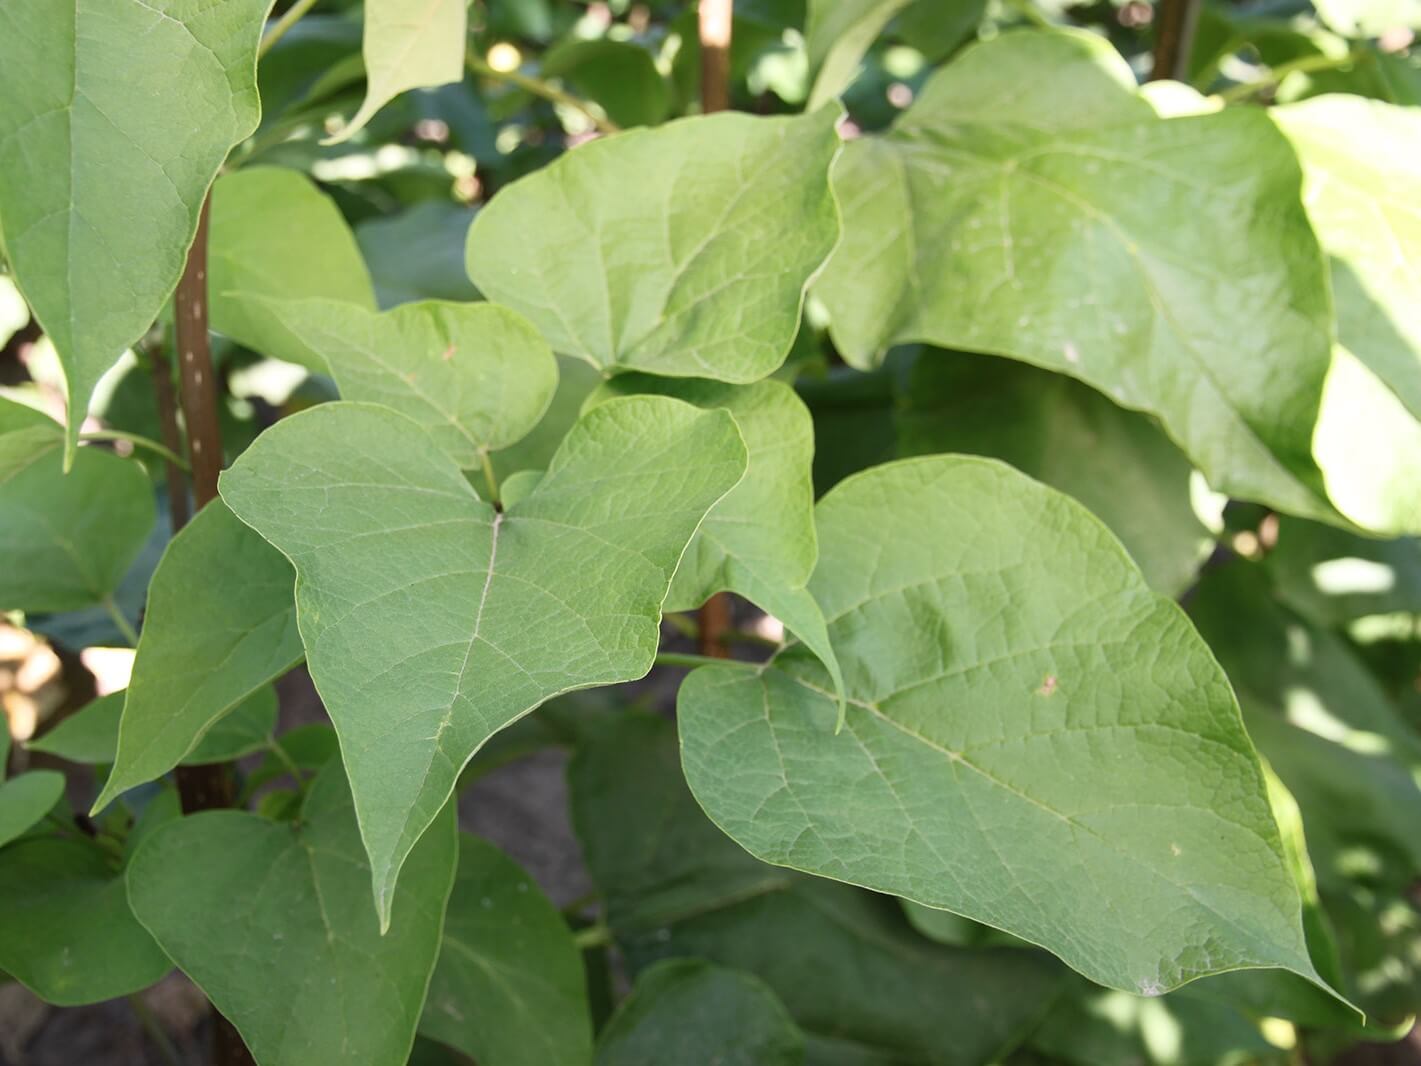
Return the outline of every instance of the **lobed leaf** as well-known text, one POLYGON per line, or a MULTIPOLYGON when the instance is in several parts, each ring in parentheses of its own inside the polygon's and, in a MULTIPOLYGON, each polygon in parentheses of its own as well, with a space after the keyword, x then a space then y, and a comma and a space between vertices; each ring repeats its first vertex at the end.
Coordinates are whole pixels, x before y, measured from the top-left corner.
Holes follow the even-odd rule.
POLYGON ((420 1033, 460 1050, 484 1066, 541 1066, 552 1063, 574 1065, 591 1060, 592 1031, 582 959, 560 912, 514 862, 490 843, 466 834, 460 834, 458 872, 446 916, 443 940, 420 1025, 420 1033))
POLYGON ((18 284, 64 365, 69 400, 68 452, 71 459, 95 383, 148 328, 177 284, 209 186, 232 146, 256 130, 260 109, 255 82, 257 46, 269 0, 78 0, 73 3, 6 4, 0 19, 0 184, 0 216, 5 254, 18 284))
POLYGON ((762 670, 712 666, 691 673, 678 697, 684 764, 691 788, 716 823, 757 857, 954 911, 1044 946, 1095 982, 1153 996, 1201 976, 1239 968, 1278 966, 1317 981, 1302 935, 1300 902, 1265 795, 1263 777, 1226 679, 1178 607, 1150 590, 1117 541, 1083 507, 994 461, 945 456, 894 463, 850 478, 825 497, 816 511, 822 555, 809 589, 823 606, 844 677, 850 711, 843 735, 834 734, 835 705, 818 664, 790 652, 762 670))
POLYGON ((296 623, 293 569, 283 556, 232 514, 222 500, 213 500, 169 543, 150 584, 145 618, 124 703, 113 768, 92 809, 97 812, 121 792, 158 777, 196 753, 221 719, 300 661, 304 653, 296 623))
POLYGON ((559 353, 578 356, 605 370, 642 370, 671 377, 705 377, 737 383, 755 382, 781 366, 797 333, 805 288, 821 266, 838 238, 837 210, 826 175, 839 146, 837 106, 798 118, 760 118, 730 113, 692 118, 592 141, 502 190, 476 218, 468 234, 467 266, 472 280, 489 299, 518 310, 533 322, 559 353))
POLYGON ((314 780, 294 827, 234 810, 202 812, 157 829, 136 851, 127 874, 128 894, 135 914, 165 951, 237 1028, 259 1066, 274 1066, 347 1061, 354 1056, 371 1066, 404 1066, 438 953, 445 908, 455 875, 457 836, 452 808, 444 811, 410 856, 408 874, 394 899, 387 933, 369 901, 367 870, 347 786, 339 762, 331 762, 314 780), (259 875, 249 891, 234 898, 232 886, 250 883, 254 871, 259 875))
POLYGON ((462 768, 488 737, 559 692, 642 677, 655 659, 661 605, 680 557, 706 512, 742 478, 746 451, 731 416, 660 397, 628 397, 592 409, 569 433, 535 490, 501 513, 477 496, 458 467, 418 425, 396 412, 360 403, 325 404, 270 428, 222 477, 221 492, 230 508, 290 558, 297 570, 297 615, 311 672, 340 737, 383 921, 403 859, 448 798, 462 768))

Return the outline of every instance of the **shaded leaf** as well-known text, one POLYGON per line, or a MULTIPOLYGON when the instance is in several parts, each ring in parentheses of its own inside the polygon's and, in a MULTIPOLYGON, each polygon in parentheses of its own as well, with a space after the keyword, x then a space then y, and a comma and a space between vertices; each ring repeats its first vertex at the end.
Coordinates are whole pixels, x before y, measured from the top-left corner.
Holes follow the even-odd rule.
POLYGON ((1087 33, 1007 33, 969 49, 930 80, 888 135, 854 141, 835 170, 834 184, 846 218, 845 236, 815 291, 829 307, 833 338, 849 363, 870 366, 893 343, 917 340, 955 349, 1002 354, 1078 377, 1123 405, 1154 413, 1215 489, 1314 518, 1365 522, 1402 514, 1412 505, 1390 493, 1406 488, 1372 474, 1356 437, 1379 438, 1377 396, 1342 356, 1334 366, 1326 269, 1299 200, 1300 174, 1291 146, 1258 108, 1162 119, 1135 90, 1134 75, 1109 44, 1087 33))
POLYGON ((10 843, 43 819, 54 807, 64 793, 65 781, 63 774, 52 770, 33 770, 0 782, 0 847, 10 843))
POLYGON ((370 276, 353 235, 335 204, 304 175, 284 168, 250 167, 223 175, 213 187, 209 243, 209 294, 211 327, 255 351, 324 372, 325 366, 302 348, 283 327, 268 300, 315 299, 339 300, 370 310, 376 309, 370 276))
MULTIPOLYGON (((127 690, 99 698, 28 744, 27 749, 53 755, 81 764, 112 764, 115 760, 127 690)), ((181 761, 185 764, 213 763, 236 759, 262 749, 275 726, 277 711, 276 695, 272 688, 264 687, 245 699, 212 726, 192 750, 181 761)))
POLYGON ((464 254, 467 232, 476 211, 472 208, 435 200, 424 200, 395 215, 370 219, 356 226, 355 235, 370 271, 381 309, 420 299, 464 301, 477 299, 478 293, 464 270, 464 254))
POLYGON ((559 353, 579 356, 604 369, 637 369, 674 377, 697 376, 747 384, 765 376, 782 364, 798 329, 804 289, 838 239, 837 211, 826 177, 839 144, 836 107, 798 118, 761 118, 729 113, 688 119, 591 141, 499 192, 470 227, 467 262, 470 276, 487 298, 525 313, 559 353))
POLYGON ((131 913, 125 895, 123 872, 101 848, 87 840, 49 837, 20 841, 0 851, 0 968, 50 1004, 69 1006, 97 1002, 136 992, 163 977, 173 965, 131 913))
POLYGON ((694 959, 663 961, 642 971, 629 997, 624 1000, 598 1039, 596 1066, 656 1066, 668 1062, 703 1062, 729 1066, 797 1066, 804 1062, 804 1039, 780 1001, 763 982, 752 976, 694 959))
POLYGON ((854 476, 826 496, 816 512, 822 555, 809 589, 824 608, 851 704, 843 735, 834 734, 834 703, 818 664, 790 652, 765 671, 713 666, 692 672, 678 697, 684 762, 690 787, 718 825, 762 859, 900 895, 970 917, 1046 947, 1094 981, 1133 992, 1158 994, 1200 976, 1245 967, 1276 966, 1316 979, 1303 940, 1298 897, 1265 796, 1263 777, 1226 679, 1177 606, 1150 590, 1117 541, 1082 506, 994 461, 944 456, 898 462, 854 476), (882 529, 898 531, 888 552, 882 529))
POLYGON ((385 916, 402 859, 447 799, 464 764, 491 735, 560 691, 639 678, 651 667, 657 645, 660 608, 677 562, 705 512, 739 481, 745 466, 745 447, 730 415, 658 397, 629 397, 601 405, 579 420, 534 492, 501 513, 478 497, 460 470, 414 422, 396 412, 359 403, 326 404, 282 421, 265 433, 221 479, 227 505, 287 555, 296 567, 299 622, 313 679, 336 726, 369 854, 377 903, 385 916))
POLYGON ((1069 378, 1005 360, 956 353, 929 352, 916 362, 909 381, 902 389, 897 419, 900 455, 961 451, 1000 459, 1082 502, 1120 538, 1155 590, 1175 597, 1191 583, 1198 567, 1211 550, 1212 538, 1191 507, 1191 465, 1150 418, 1116 406, 1101 394, 1069 378))
POLYGON ((207 189, 232 145, 254 132, 260 112, 255 82, 256 48, 270 0, 79 0, 69 4, 7 4, 0 18, 0 130, 0 212, 5 254, 18 284, 59 354, 67 378, 71 453, 95 383, 156 318, 179 279, 207 189))
POLYGON ((93 810, 98 811, 122 791, 158 777, 189 757, 222 718, 301 660, 303 650, 295 619, 294 573, 284 557, 235 517, 221 500, 213 500, 169 544, 150 585, 147 610, 121 720, 115 764, 93 810))
POLYGON ((894 903, 846 886, 762 864, 709 823, 688 791, 679 767, 674 726, 664 719, 626 711, 579 748, 569 771, 574 821, 591 872, 606 902, 608 921, 631 966, 639 969, 667 955, 699 957, 759 975, 785 1004, 810 1040, 809 1063, 930 1064, 934 1066, 980 1066, 997 1061, 1037 1021, 1058 988, 1059 970, 1041 953, 1018 950, 958 950, 931 944, 909 929, 894 903))
POLYGON ((6 563, 0 570, 0 608, 36 612, 63 612, 99 603, 112 594, 141 549, 157 516, 149 478, 141 465, 96 448, 82 448, 75 454, 72 469, 65 475, 59 440, 47 426, 37 426, 0 437, 0 556, 6 563))
POLYGON ((580 95, 596 102, 613 122, 624 128, 654 125, 666 119, 670 105, 670 87, 658 70, 652 53, 636 43, 603 38, 594 40, 567 39, 548 51, 542 59, 541 74, 545 77, 565 79, 580 95))
POLYGON ((1399 612, 1421 614, 1421 540, 1410 537, 1393 540, 1376 540, 1300 519, 1283 518, 1279 524, 1276 543, 1264 560, 1278 597, 1300 614, 1323 626, 1334 626, 1367 616, 1399 612))
POLYGON ((409 858, 409 875, 392 901, 393 916, 385 936, 370 901, 368 874, 344 774, 338 761, 330 763, 313 782, 296 825, 280 824, 240 811, 211 811, 184 818, 156 830, 136 852, 127 874, 129 897, 136 915, 157 941, 236 1027, 260 1066, 278 1066, 345 1061, 354 1055, 371 1066, 404 1066, 437 956, 445 906, 455 876, 457 836, 452 808, 444 811, 409 858), (234 900, 233 886, 247 883, 259 872, 253 890, 234 900))
POLYGON ((553 1063, 573 1065, 590 1061, 592 1032, 581 956, 561 914, 522 870, 493 845, 467 834, 460 834, 458 872, 446 915, 443 941, 420 1025, 420 1032, 458 1049, 484 1066, 542 1066, 553 1063))
POLYGON ((364 28, 362 50, 367 76, 367 93, 358 111, 327 144, 343 143, 361 129, 388 101, 409 89, 431 87, 463 80, 468 0, 366 0, 364 7, 364 28))

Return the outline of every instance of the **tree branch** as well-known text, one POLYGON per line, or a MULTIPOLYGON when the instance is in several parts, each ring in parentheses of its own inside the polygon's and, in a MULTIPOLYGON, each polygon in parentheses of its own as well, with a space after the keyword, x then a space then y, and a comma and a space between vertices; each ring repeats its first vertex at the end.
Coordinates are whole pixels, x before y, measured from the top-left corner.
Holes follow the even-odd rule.
POLYGON ((1157 9, 1154 60, 1151 80, 1173 79, 1187 82, 1190 61, 1201 5, 1200 0, 1164 0, 1157 9))

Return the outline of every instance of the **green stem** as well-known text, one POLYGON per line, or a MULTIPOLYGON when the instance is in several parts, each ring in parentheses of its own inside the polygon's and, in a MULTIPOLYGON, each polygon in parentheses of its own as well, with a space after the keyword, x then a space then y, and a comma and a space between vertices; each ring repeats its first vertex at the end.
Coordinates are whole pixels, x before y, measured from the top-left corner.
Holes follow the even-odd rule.
POLYGON ((561 913, 566 916, 574 916, 590 905, 600 900, 601 896, 596 890, 592 890, 573 900, 561 908, 561 913))
POLYGON ((488 450, 481 447, 479 454, 482 470, 489 492, 489 502, 496 503, 499 499, 499 489, 498 482, 488 450))
POLYGON ((1259 92, 1276 86, 1291 73, 1309 73, 1341 68, 1354 63, 1365 56, 1365 52, 1359 50, 1349 52, 1342 56, 1313 55, 1304 57, 1273 67, 1267 77, 1229 87, 1216 94, 1227 104, 1241 101, 1259 92))
POLYGON ((123 637, 131 647, 136 647, 139 639, 138 634, 122 613, 111 596, 107 596, 101 601, 102 605, 112 621, 123 637))
POLYGON ((596 924, 573 932, 573 939, 575 944, 580 951, 584 951, 605 946, 611 942, 610 928, 604 923, 600 921, 596 924))
POLYGON ((80 441, 124 441, 151 451, 168 462, 177 466, 185 472, 190 469, 186 460, 161 443, 140 435, 117 430, 97 430, 81 434, 80 441))
POLYGON ((297 0, 271 27, 261 40, 257 54, 259 59, 267 54, 274 45, 315 5, 316 0, 297 0))
POLYGON ((655 658, 655 666, 685 668, 689 669, 707 665, 734 666, 757 669, 763 664, 758 663, 694 654, 667 652, 658 652, 655 658))
POLYGON ((469 70, 478 75, 505 82, 546 100, 577 110, 588 118, 599 132, 606 134, 619 132, 620 128, 591 103, 565 92, 547 81, 525 75, 517 71, 502 71, 492 67, 470 48, 466 50, 465 62, 469 70))
POLYGON ((168 1035, 143 1001, 140 994, 134 993, 127 997, 130 1006, 145 1032, 158 1050, 164 1061, 174 1066, 181 1066, 181 1060, 168 1035))

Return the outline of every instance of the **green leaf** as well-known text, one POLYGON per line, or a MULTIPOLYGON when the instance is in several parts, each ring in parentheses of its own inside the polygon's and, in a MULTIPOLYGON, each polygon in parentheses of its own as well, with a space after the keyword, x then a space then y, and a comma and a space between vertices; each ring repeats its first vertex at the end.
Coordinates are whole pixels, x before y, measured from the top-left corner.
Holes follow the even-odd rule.
POLYGON ((382 309, 421 299, 464 301, 478 299, 478 293, 465 272, 464 255, 467 233, 476 209, 437 200, 424 200, 395 215, 369 219, 356 226, 355 235, 370 272, 382 309))
POLYGON ((459 1049, 483 1066, 536 1066, 587 1063, 591 1056, 592 1035, 582 958, 560 913, 523 871, 490 843, 461 833, 458 872, 446 915, 443 942, 420 1024, 420 1033, 459 1049))
POLYGON ((1416 0, 1318 0, 1315 4, 1318 15, 1329 28, 1344 36, 1369 38, 1382 36, 1387 30, 1403 28, 1421 28, 1421 4, 1416 0))
POLYGON ((527 434, 545 413, 556 387, 557 362, 537 331, 521 315, 488 303, 417 302, 379 313, 335 301, 265 301, 277 321, 303 348, 319 357, 332 375, 343 399, 381 404, 414 419, 463 469, 477 468, 490 451, 510 446, 527 434))
POLYGON ((235 513, 286 554, 296 568, 298 617, 312 676, 339 734, 368 853, 377 904, 384 917, 403 858, 449 796, 461 768, 491 735, 561 691, 640 678, 654 662, 662 602, 681 553, 707 511, 740 480, 746 451, 731 416, 658 397, 628 397, 596 407, 576 424, 533 493, 501 513, 477 496, 458 467, 415 423, 394 411, 363 404, 329 403, 284 420, 263 434, 221 479, 222 496, 235 513))
POLYGON ((169 544, 150 585, 146 613, 124 707, 114 766, 92 809, 99 810, 121 792, 158 777, 194 754, 217 723, 250 697, 298 663, 304 654, 296 622, 293 594, 295 575, 284 557, 234 516, 220 500, 213 500, 169 544))
POLYGON ((223 175, 213 187, 209 243, 209 294, 211 327, 255 351, 324 372, 325 367, 286 332, 267 300, 320 299, 343 301, 373 311, 376 307, 370 277, 354 237, 336 205, 304 175, 284 168, 251 167, 223 175))
POLYGON ((437 956, 443 919, 456 868, 457 832, 452 807, 443 812, 409 858, 408 873, 393 901, 393 919, 385 936, 370 901, 365 863, 349 792, 339 761, 332 761, 313 782, 296 825, 278 824, 238 810, 203 812, 159 828, 139 847, 128 869, 128 893, 135 914, 162 947, 236 1027, 260 1066, 293 1066, 346 1061, 353 1055, 371 1066, 404 1066, 437 956), (246 884, 252 889, 234 897, 234 887, 246 884))
POLYGON ((1316 979, 1303 942, 1298 892, 1286 866, 1258 764, 1225 677, 1176 605, 1151 591, 1118 542, 1082 506, 994 461, 947 456, 897 462, 852 477, 824 498, 816 514, 822 554, 809 589, 824 608, 851 704, 845 732, 834 735, 835 706, 818 665, 790 652, 765 671, 718 667, 697 670, 685 681, 678 700, 687 781, 713 820, 750 851, 763 859, 952 910, 1046 947, 1095 982, 1153 996, 1198 977, 1237 968, 1276 966, 1316 979), (886 552, 884 529, 897 532, 886 552))
POLYGON ((998 458, 1082 502, 1120 538, 1155 590, 1174 597, 1189 585, 1214 542, 1190 503, 1192 467, 1151 418, 1118 407, 1099 393, 1066 377, 1005 360, 958 353, 928 352, 917 361, 901 393, 897 419, 900 454, 907 456, 938 452, 963 452, 998 458))
POLYGON ((1291 147, 1258 108, 1161 119, 1135 91, 1133 74, 1108 43, 1088 33, 1011 32, 967 50, 929 81, 889 134, 853 142, 834 172, 835 190, 844 206, 845 235, 815 292, 829 307, 833 339, 849 363, 870 366, 893 343, 916 340, 954 349, 1001 354, 1078 377, 1123 405, 1153 413, 1218 491, 1328 521, 1372 519, 1378 491, 1361 456, 1345 449, 1352 434, 1367 432, 1377 405, 1347 366, 1332 367, 1330 302, 1325 267, 1299 200, 1300 173, 1291 147))
POLYGON ((0 781, 0 847, 10 843, 43 819, 64 794, 65 782, 63 774, 52 770, 32 770, 6 781, 0 781))
POLYGON ((1307 619, 1325 626, 1336 626, 1368 616, 1401 612, 1421 615, 1421 539, 1378 540, 1365 538, 1336 528, 1285 517, 1279 522, 1276 544, 1264 560, 1278 597, 1307 619))
MULTIPOLYGON (((53 755, 81 764, 111 764, 115 761, 126 694, 125 690, 99 698, 25 746, 30 750, 53 755)), ((266 687, 257 690, 212 726, 181 763, 190 765, 219 762, 239 758, 264 748, 275 726, 277 713, 277 701, 274 689, 266 687)), ((95 811, 107 805, 105 801, 95 805, 95 811)))
POLYGON ((97 379, 151 325, 179 279, 207 189, 232 145, 254 132, 260 112, 255 82, 256 50, 269 0, 78 0, 69 4, 8 4, 0 18, 0 160, 0 214, 6 258, 20 287, 63 363, 68 386, 70 459, 97 379))
POLYGON ((806 110, 813 111, 838 95, 853 81, 862 59, 892 17, 911 0, 810 0, 807 12, 806 36, 810 67, 816 73, 806 110))
POLYGON ((805 1040, 780 1001, 763 982, 752 976, 697 960, 667 960, 642 971, 629 997, 622 1003, 598 1039, 596 1066, 657 1066, 669 1062, 703 1062, 726 1066, 797 1066, 804 1062, 805 1040))
POLYGON ((111 596, 142 547, 157 517, 150 480, 141 465, 96 448, 79 448, 70 471, 65 475, 59 440, 48 427, 39 425, 0 437, 0 556, 6 563, 0 570, 0 610, 16 609, 33 612, 63 612, 89 606, 111 596))
POLYGON ((658 69, 652 53, 637 43, 602 38, 589 40, 567 39, 547 52, 541 62, 541 76, 566 80, 578 94, 596 102, 613 122, 624 128, 656 125, 666 119, 670 105, 670 87, 658 69))
POLYGON ((1330 95, 1269 112, 1296 148, 1304 170, 1304 200, 1309 218, 1330 261, 1339 345, 1359 362, 1335 369, 1329 385, 1353 380, 1363 396, 1355 401, 1372 423, 1365 441, 1357 443, 1353 420, 1345 417, 1335 430, 1324 420, 1319 448, 1336 447, 1336 458, 1324 464, 1330 493, 1342 503, 1345 514, 1377 532, 1421 531, 1421 493, 1414 474, 1421 457, 1421 317, 1415 296, 1421 284, 1421 159, 1421 118, 1415 110, 1350 96, 1330 95))
POLYGON ((590 871, 606 902, 608 920, 630 966, 637 969, 668 955, 700 957, 758 975, 786 1005, 812 1044, 811 1062, 848 1061, 874 1064, 930 1063, 934 1066, 981 1066, 996 1061, 1034 1025, 1058 989, 1061 972, 1042 953, 1019 950, 957 950, 928 943, 907 926, 894 903, 850 887, 768 866, 750 856, 707 820, 688 791, 679 766, 674 725, 662 718, 626 711, 579 748, 569 771, 574 821, 590 871))
POLYGON ((579 356, 604 369, 637 369, 672 377, 698 376, 739 383, 756 381, 782 365, 798 329, 804 289, 838 240, 837 210, 826 176, 839 144, 836 106, 799 118, 762 118, 730 113, 688 119, 591 141, 499 192, 470 227, 467 262, 471 278, 488 298, 524 313, 560 353, 579 356))
POLYGON ((581 359, 557 356, 558 376, 557 385, 551 401, 541 420, 522 440, 493 454, 491 460, 497 478, 506 485, 507 476, 522 471, 541 471, 546 469, 579 416, 586 400, 603 380, 597 369, 581 359))
POLYGON ((41 998, 60 1007, 104 1001, 137 991, 161 979, 173 965, 131 913, 125 895, 123 871, 115 868, 109 855, 89 840, 48 837, 20 841, 0 851, 0 969, 14 977, 41 998))
POLYGON ((405 91, 461 81, 463 76, 468 0, 365 0, 363 49, 368 91, 358 111, 328 144, 339 144, 354 135, 389 101, 405 91))

